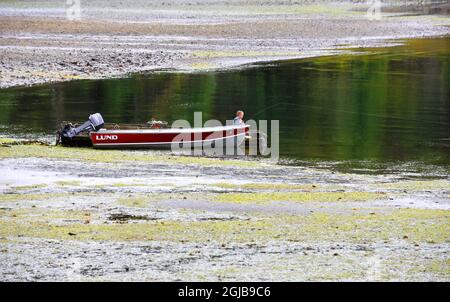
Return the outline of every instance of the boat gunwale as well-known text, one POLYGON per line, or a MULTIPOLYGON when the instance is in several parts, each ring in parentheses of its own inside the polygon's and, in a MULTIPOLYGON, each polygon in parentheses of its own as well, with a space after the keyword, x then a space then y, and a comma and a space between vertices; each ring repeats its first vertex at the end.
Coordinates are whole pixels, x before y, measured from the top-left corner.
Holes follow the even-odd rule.
POLYGON ((238 130, 250 128, 250 125, 228 125, 226 126, 207 127, 187 128, 169 128, 135 129, 99 129, 98 131, 94 131, 90 132, 91 135, 96 134, 142 134, 177 133, 195 133, 212 132, 223 131, 238 130))

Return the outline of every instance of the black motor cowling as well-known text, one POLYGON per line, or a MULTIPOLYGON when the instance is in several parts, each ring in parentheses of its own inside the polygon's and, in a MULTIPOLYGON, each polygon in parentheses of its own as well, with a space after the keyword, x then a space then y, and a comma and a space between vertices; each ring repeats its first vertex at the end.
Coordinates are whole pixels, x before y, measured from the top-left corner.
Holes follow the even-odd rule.
POLYGON ((96 131, 100 129, 104 126, 104 122, 103 118, 100 113, 96 113, 89 116, 89 120, 78 126, 75 126, 70 123, 64 124, 58 132, 58 141, 63 144, 70 144, 75 138, 79 134, 86 131, 96 131))
POLYGON ((77 127, 65 127, 67 128, 62 130, 62 136, 66 137, 67 138, 72 138, 84 131, 96 131, 102 128, 104 124, 104 122, 103 118, 100 113, 96 113, 89 116, 89 120, 77 127))

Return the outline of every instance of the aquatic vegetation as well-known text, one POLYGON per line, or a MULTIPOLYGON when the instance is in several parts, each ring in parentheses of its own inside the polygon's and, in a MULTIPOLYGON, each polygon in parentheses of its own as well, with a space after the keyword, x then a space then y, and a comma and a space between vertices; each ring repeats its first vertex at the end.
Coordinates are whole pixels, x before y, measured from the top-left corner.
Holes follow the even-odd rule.
POLYGON ((207 201, 213 199, 214 194, 194 192, 190 193, 161 193, 139 194, 134 194, 127 197, 119 197, 116 201, 118 204, 131 207, 137 207, 144 208, 149 206, 151 202, 166 201, 172 200, 176 201, 180 201, 189 200, 189 201, 200 200, 207 201))
POLYGON ((354 7, 344 4, 337 6, 330 6, 319 4, 314 3, 306 5, 305 4, 295 5, 279 5, 255 6, 249 7, 248 10, 260 14, 268 15, 275 14, 287 14, 298 15, 321 14, 325 15, 329 17, 338 16, 349 16, 361 14, 361 12, 354 10, 354 7))
MULTIPOLYGON (((25 207, 16 208, 12 205, 0 209, 0 248, 15 241, 28 242, 39 242, 45 247, 45 240, 57 240, 58 244, 72 246, 75 241, 89 242, 89 244, 115 244, 127 246, 153 244, 157 252, 165 253, 175 245, 182 246, 187 258, 203 258, 212 252, 219 257, 231 257, 252 251, 258 256, 246 258, 246 265, 224 267, 219 264, 212 275, 223 281, 238 274, 243 278, 250 275, 248 267, 269 271, 267 278, 303 279, 308 271, 307 278, 325 280, 366 280, 372 254, 371 247, 382 245, 385 255, 394 255, 396 262, 391 264, 389 259, 379 259, 378 270, 371 280, 393 280, 405 274, 414 278, 446 278, 448 270, 448 260, 438 259, 414 261, 418 256, 408 254, 401 257, 403 263, 397 263, 399 250, 390 250, 394 246, 400 246, 401 252, 414 250, 416 244, 440 247, 450 242, 450 210, 399 209, 375 209, 373 213, 358 211, 317 212, 302 214, 278 214, 261 212, 249 214, 249 220, 237 219, 216 220, 212 219, 194 219, 210 212, 183 208, 176 212, 184 215, 170 216, 153 216, 152 211, 160 209, 151 207, 152 202, 172 199, 177 200, 201 198, 211 200, 222 194, 182 193, 162 193, 158 194, 120 194, 117 203, 131 207, 146 208, 141 211, 136 209, 117 208, 117 204, 105 203, 104 208, 90 207, 85 210, 78 209, 79 205, 57 203, 59 208, 43 207, 25 207), (277 247, 291 247, 293 251, 276 252, 277 247), (295 263, 292 270, 284 269, 295 263), (355 249, 360 245, 368 250, 355 249), (275 257, 278 261, 264 261, 275 257), (302 245, 309 248, 297 248, 302 245), (335 250, 336 244, 341 246, 335 250)), ((179 272, 192 279, 212 278, 204 266, 194 273, 179 272)), ((112 201, 116 195, 111 193, 112 201)), ((432 251, 427 255, 434 255, 432 251)))
POLYGON ((122 197, 117 199, 116 201, 118 204, 130 207, 134 207, 143 208, 147 207, 150 201, 150 200, 148 197, 144 196, 131 196, 126 198, 122 197))
POLYGON ((13 145, 8 148, 0 148, 0 158, 20 158, 27 157, 50 158, 77 160, 92 162, 98 162, 115 163, 127 161, 136 161, 160 163, 168 163, 184 165, 188 164, 204 166, 238 166, 241 168, 249 168, 258 166, 259 162, 232 159, 186 156, 167 155, 159 154, 152 152, 142 152, 118 150, 100 150, 89 148, 70 148, 58 146, 26 145, 13 145))
POLYGON ((199 70, 210 69, 215 67, 214 65, 209 62, 195 62, 190 65, 191 68, 199 70))
POLYGON ((394 183, 390 183, 378 184, 377 187, 388 189, 401 190, 421 191, 424 190, 434 190, 439 189, 446 190, 450 190, 450 181, 446 180, 422 180, 418 181, 402 181, 394 183))
POLYGON ((211 185, 219 187, 226 189, 233 189, 256 190, 314 190, 319 188, 319 186, 312 184, 299 184, 277 183, 246 183, 242 184, 226 183, 216 183, 211 185))
POLYGON ((430 210, 408 209, 394 210, 389 213, 373 215, 360 213, 348 215, 317 213, 306 215, 278 215, 248 220, 214 220, 194 221, 162 220, 118 225, 114 224, 105 224, 100 221, 93 221, 89 224, 79 223, 60 224, 52 223, 51 216, 55 215, 59 218, 77 216, 79 220, 83 212, 57 211, 50 211, 44 215, 42 209, 33 214, 33 210, 28 211, 18 219, 14 219, 3 217, 0 221, 0 236, 24 236, 40 238, 83 240, 112 240, 116 241, 139 240, 174 241, 181 242, 250 242, 267 243, 273 241, 294 241, 304 242, 325 241, 358 242, 396 241, 403 240, 414 243, 419 242, 439 243, 450 242, 450 212, 443 210, 430 210))
POLYGON ((47 184, 34 184, 36 185, 31 185, 15 186, 9 187, 14 191, 20 191, 31 190, 36 189, 43 188, 47 187, 47 184))
POLYGON ((59 186, 81 186, 82 182, 80 181, 72 180, 70 181, 56 181, 55 184, 59 186))
POLYGON ((81 220, 85 219, 89 215, 91 215, 91 213, 87 211, 76 210, 70 209, 65 210, 57 209, 48 210, 47 208, 36 207, 34 208, 20 208, 12 210, 4 210, 1 212, 3 218, 7 218, 12 219, 19 221, 24 221, 25 223, 42 222, 54 223, 58 219, 63 219, 68 221, 81 220))
POLYGON ((276 201, 307 202, 328 202, 351 201, 362 201, 379 199, 388 197, 384 193, 366 192, 277 192, 263 193, 224 193, 217 196, 214 200, 221 202, 252 204, 263 204, 276 201))
MULTIPOLYGON (((319 213, 312 214, 315 218, 315 223, 303 225, 304 231, 314 233, 321 232, 314 228, 321 227, 328 229, 330 237, 334 230, 334 235, 340 240, 347 241, 340 236, 345 234, 350 237, 352 241, 365 241, 370 242, 372 235, 375 240, 382 240, 386 241, 395 240, 404 240, 412 242, 427 242, 431 243, 446 242, 450 242, 450 212, 445 210, 402 209, 398 209, 386 214, 368 214, 356 213, 352 215, 334 215, 319 213)), ((295 221, 298 219, 290 218, 295 221)))
POLYGON ((17 142, 17 140, 11 138, 7 138, 4 137, 0 138, 0 144, 9 144, 17 142))
POLYGON ((6 193, 0 194, 0 202, 14 202, 25 201, 23 202, 30 201, 47 201, 59 198, 68 197, 73 197, 88 196, 90 195, 95 196, 95 193, 85 192, 70 193, 62 192, 54 192, 50 193, 46 192, 47 193, 6 193))
POLYGON ((118 187, 132 187, 147 186, 146 184, 140 183, 114 183, 111 185, 109 186, 118 187))
POLYGON ((55 197, 62 196, 62 194, 58 194, 54 193, 49 196, 50 194, 39 193, 33 194, 25 194, 14 193, 10 194, 0 194, 0 202, 10 202, 23 201, 42 200, 46 200, 52 197, 55 197))
POLYGON ((411 268, 408 272, 408 274, 412 274, 411 275, 419 273, 431 273, 434 275, 440 275, 443 277, 448 279, 450 275, 450 259, 434 259, 432 260, 424 263, 420 263, 417 267, 411 268))

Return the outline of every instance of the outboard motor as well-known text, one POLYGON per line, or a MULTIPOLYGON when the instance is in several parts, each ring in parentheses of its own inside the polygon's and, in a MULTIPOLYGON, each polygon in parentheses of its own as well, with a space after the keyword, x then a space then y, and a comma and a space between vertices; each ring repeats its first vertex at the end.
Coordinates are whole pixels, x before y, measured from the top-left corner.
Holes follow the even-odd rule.
POLYGON ((89 120, 77 127, 68 127, 68 129, 63 129, 62 134, 62 136, 68 138, 72 138, 84 131, 89 131, 87 130, 96 131, 100 129, 104 126, 104 122, 103 118, 100 113, 96 113, 89 116, 89 120))
POLYGON ((81 146, 88 145, 91 143, 89 138, 86 135, 86 139, 84 136, 77 137, 77 135, 83 132, 88 131, 96 131, 100 129, 104 126, 104 122, 103 118, 100 113, 96 113, 89 116, 89 120, 82 124, 76 127, 69 123, 63 124, 61 128, 57 133, 58 134, 57 139, 57 144, 60 144, 70 146, 81 146))

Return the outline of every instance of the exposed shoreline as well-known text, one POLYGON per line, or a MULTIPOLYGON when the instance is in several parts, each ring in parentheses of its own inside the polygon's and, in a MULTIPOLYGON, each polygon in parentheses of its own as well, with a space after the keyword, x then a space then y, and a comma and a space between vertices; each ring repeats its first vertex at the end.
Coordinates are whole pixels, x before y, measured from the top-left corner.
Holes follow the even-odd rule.
MULTIPOLYGON (((370 163, 346 162, 317 162, 275 163, 265 158, 249 159, 179 156, 169 151, 119 150, 100 150, 89 148, 69 148, 22 142, 7 137, 0 139, 0 280, 5 281, 443 281, 449 281, 450 215, 450 181, 448 168, 415 162, 370 163)), ((70 21, 65 18, 65 10, 49 1, 31 9, 29 2, 0 3, 0 88, 84 79, 122 77, 134 73, 165 69, 186 72, 233 68, 246 64, 336 54, 352 48, 397 45, 400 38, 424 38, 450 34, 450 20, 436 15, 400 16, 398 12, 387 15, 380 21, 367 20, 363 6, 358 10, 345 4, 307 6, 282 4, 283 0, 270 2, 270 6, 259 5, 266 1, 212 0, 204 5, 178 0, 163 7, 150 1, 138 0, 129 5, 117 1, 95 0, 84 4, 82 20, 70 21), (107 2, 109 9, 100 9, 107 2)))
POLYGON ((385 14, 382 20, 369 21, 363 8, 358 12, 349 4, 317 5, 272 5, 268 6, 236 2, 229 7, 221 4, 193 5, 175 4, 169 7, 161 7, 156 4, 147 5, 138 2, 132 7, 121 8, 119 4, 112 3, 109 9, 99 9, 102 1, 91 1, 82 7, 80 20, 67 20, 64 7, 55 7, 53 3, 40 8, 23 7, 12 4, 1 4, 0 21, 0 88, 31 85, 80 79, 96 79, 126 76, 130 74, 164 69, 187 72, 234 68, 245 64, 337 54, 345 48, 388 46, 395 39, 442 36, 450 34, 450 19, 435 15, 403 16, 396 13, 385 14))
POLYGON ((0 259, 2 263, 0 281, 97 281, 102 280, 165 281, 321 281, 325 280, 336 281, 448 281, 449 211, 448 195, 450 182, 445 175, 426 180, 426 174, 399 170, 389 175, 373 175, 350 173, 304 166, 280 166, 265 160, 255 161, 177 156, 141 151, 112 151, 33 145, 9 145, 5 142, 0 148, 0 167, 5 174, 0 180, 0 259))

